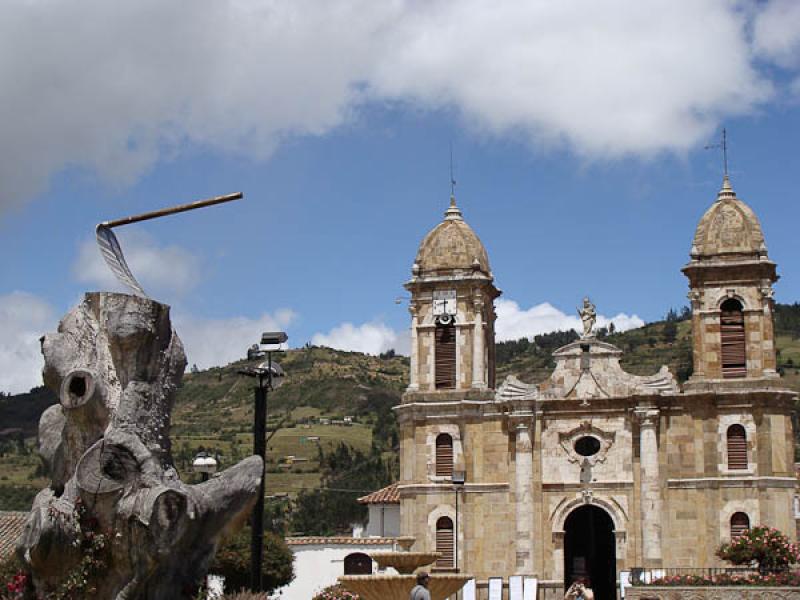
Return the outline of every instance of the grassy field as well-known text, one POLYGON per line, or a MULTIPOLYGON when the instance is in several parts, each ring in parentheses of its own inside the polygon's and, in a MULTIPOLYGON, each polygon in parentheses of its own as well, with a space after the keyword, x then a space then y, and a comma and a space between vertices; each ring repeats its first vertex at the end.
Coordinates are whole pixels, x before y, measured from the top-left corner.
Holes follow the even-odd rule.
MULTIPOLYGON (((373 443, 373 429, 385 437, 395 426, 390 408, 398 403, 407 382, 408 359, 403 357, 378 357, 311 346, 282 353, 277 359, 288 373, 285 382, 269 395, 268 432, 276 430, 267 447, 267 494, 295 496, 300 490, 318 487, 321 481, 319 451, 330 452, 341 443, 366 453, 373 443), (355 421, 349 426, 331 424, 347 416, 355 421)), ((176 465, 183 479, 193 481, 190 462, 200 449, 218 453, 222 469, 235 463, 252 453, 253 381, 237 373, 242 368, 256 364, 241 361, 222 367, 186 374, 173 411, 171 438, 176 465)), ((34 492, 47 484, 34 450, 36 426, 40 412, 56 399, 46 390, 38 389, 24 395, 0 397, 0 422, 12 437, 0 438, 0 510, 27 508, 34 492)), ((691 372, 691 324, 684 320, 671 325, 662 321, 604 338, 624 351, 622 366, 635 374, 654 374, 664 363, 683 381, 691 372)), ((537 337, 537 343, 498 343, 498 382, 511 373, 530 383, 548 378, 554 365, 550 352, 563 342, 564 333, 537 337)), ((787 384, 800 391, 800 305, 782 305, 776 323, 779 363, 787 384)))

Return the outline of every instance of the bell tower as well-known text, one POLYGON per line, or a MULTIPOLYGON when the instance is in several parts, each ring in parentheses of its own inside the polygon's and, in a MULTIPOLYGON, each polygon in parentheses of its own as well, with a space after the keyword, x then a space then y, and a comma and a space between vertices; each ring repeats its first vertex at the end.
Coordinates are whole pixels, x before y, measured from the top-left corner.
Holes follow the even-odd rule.
POLYGON ((453 196, 443 219, 422 241, 412 268, 412 278, 404 285, 411 295, 409 310, 411 314, 411 355, 409 392, 441 392, 495 388, 494 325, 495 321, 494 300, 501 292, 495 288, 486 250, 477 236, 464 220, 453 196))
POLYGON ((687 389, 713 382, 736 386, 740 380, 778 379, 773 324, 773 284, 778 280, 775 263, 769 260, 761 226, 752 209, 737 197, 726 174, 716 200, 699 221, 690 253, 690 261, 682 270, 689 280, 693 336, 694 372, 687 385, 687 389))

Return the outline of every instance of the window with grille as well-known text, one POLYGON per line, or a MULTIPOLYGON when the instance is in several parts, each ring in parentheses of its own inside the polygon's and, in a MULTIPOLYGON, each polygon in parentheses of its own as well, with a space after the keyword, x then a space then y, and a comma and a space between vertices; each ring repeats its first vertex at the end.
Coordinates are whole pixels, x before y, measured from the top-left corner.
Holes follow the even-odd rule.
POLYGON ((742 425, 736 424, 730 426, 727 431, 728 470, 746 470, 748 467, 746 431, 742 425))
POLYGON ((449 568, 454 566, 454 530, 452 520, 448 517, 440 517, 436 523, 436 552, 441 553, 441 557, 437 559, 435 566, 449 568))
POLYGON ((743 377, 747 376, 746 361, 745 332, 744 316, 741 302, 734 299, 728 299, 721 306, 721 352, 722 372, 723 378, 732 378, 743 377))
POLYGON ((454 324, 452 322, 448 324, 437 324, 435 331, 435 385, 436 389, 452 389, 456 387, 456 333, 454 324))
POLYGON ((370 557, 363 553, 353 553, 346 556, 344 560, 344 575, 372 575, 372 561, 370 557))
POLYGON ((730 522, 730 530, 731 540, 746 532, 750 527, 749 517, 744 512, 737 512, 732 515, 730 522))
POLYGON ((453 471, 453 438, 448 434, 442 433, 437 436, 436 441, 435 472, 437 476, 443 476, 452 477, 453 471))

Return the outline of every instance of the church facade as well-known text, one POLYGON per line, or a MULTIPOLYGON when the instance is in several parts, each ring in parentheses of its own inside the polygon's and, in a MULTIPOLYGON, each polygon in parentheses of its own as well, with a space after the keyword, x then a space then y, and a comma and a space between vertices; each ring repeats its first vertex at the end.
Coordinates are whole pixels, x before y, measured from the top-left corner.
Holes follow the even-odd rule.
POLYGON ((682 268, 689 281, 693 335, 694 374, 681 386, 666 367, 651 376, 630 375, 620 367, 621 350, 592 335, 593 307, 585 305, 584 336, 554 352, 555 369, 545 382, 523 382, 511 376, 501 383, 495 381, 494 325, 496 289, 486 250, 452 199, 444 219, 422 241, 406 287, 410 293, 411 333, 410 384, 399 406, 401 533, 417 538, 413 550, 437 550, 443 554, 436 568, 472 573, 481 585, 491 576, 530 575, 561 590, 576 577, 589 577, 598 599, 613 598, 618 572, 632 568, 709 567, 724 565, 714 554, 720 544, 751 525, 767 524, 793 536, 795 529, 793 502, 796 487, 791 411, 795 393, 783 386, 777 372, 772 317, 776 264, 769 260, 760 224, 752 210, 735 195, 726 176, 717 198, 698 224, 687 265, 682 268))

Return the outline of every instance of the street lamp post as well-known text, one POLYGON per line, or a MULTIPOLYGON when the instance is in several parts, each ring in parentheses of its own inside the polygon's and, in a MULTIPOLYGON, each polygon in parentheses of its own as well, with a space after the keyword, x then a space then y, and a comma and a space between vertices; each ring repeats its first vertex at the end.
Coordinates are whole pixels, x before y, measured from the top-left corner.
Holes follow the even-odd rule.
POLYGON ((288 337, 285 332, 270 332, 262 334, 261 344, 269 347, 265 351, 268 360, 254 368, 241 369, 238 373, 256 378, 256 385, 254 389, 255 400, 253 434, 253 453, 262 458, 262 473, 257 500, 252 513, 251 530, 251 589, 255 592, 261 591, 262 584, 263 528, 264 498, 265 487, 267 396, 268 390, 272 389, 273 377, 272 352, 279 351, 281 344, 287 341, 288 337))

